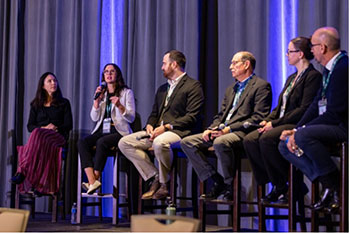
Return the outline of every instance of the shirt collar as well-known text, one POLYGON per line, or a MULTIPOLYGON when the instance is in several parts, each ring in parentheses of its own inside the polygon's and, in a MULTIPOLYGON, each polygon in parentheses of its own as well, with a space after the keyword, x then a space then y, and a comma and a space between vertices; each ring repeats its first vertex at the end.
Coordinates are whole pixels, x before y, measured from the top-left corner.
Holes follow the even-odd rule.
POLYGON ((327 69, 330 71, 332 68, 333 63, 334 61, 337 57, 338 56, 341 54, 341 51, 340 51, 332 57, 328 62, 325 67, 327 69))
POLYGON ((177 84, 181 79, 183 77, 187 74, 186 73, 185 71, 184 73, 177 77, 176 79, 172 80, 168 79, 168 83, 170 86, 173 85, 177 84))
POLYGON ((252 79, 252 76, 256 75, 253 73, 248 77, 246 78, 242 81, 238 81, 237 84, 239 84, 241 86, 246 84, 251 77, 252 79))

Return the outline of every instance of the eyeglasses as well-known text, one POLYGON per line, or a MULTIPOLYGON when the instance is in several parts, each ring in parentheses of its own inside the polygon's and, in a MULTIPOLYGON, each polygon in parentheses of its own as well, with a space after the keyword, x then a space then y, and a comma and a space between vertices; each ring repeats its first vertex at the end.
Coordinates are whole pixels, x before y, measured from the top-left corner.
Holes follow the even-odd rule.
POLYGON ((233 61, 230 63, 234 66, 235 66, 239 63, 244 61, 233 61))
POLYGON ((319 43, 317 44, 310 44, 310 47, 313 48, 315 46, 322 45, 319 43))
POLYGON ((116 73, 116 70, 104 70, 103 73, 105 74, 109 74, 109 73, 113 74, 116 73))
POLYGON ((287 50, 286 54, 289 55, 291 53, 299 52, 301 50, 287 50))

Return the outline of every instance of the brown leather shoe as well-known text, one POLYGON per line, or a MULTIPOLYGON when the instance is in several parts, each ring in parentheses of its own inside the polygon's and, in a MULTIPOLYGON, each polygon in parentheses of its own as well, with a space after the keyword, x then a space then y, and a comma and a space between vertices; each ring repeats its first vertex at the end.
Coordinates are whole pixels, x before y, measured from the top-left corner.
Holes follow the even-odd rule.
POLYGON ((142 195, 141 199, 145 200, 150 199, 152 199, 153 195, 156 193, 160 186, 159 180, 158 179, 154 179, 150 188, 148 192, 147 192, 142 195))
POLYGON ((169 197, 169 194, 166 183, 163 184, 163 182, 157 192, 153 195, 153 199, 165 199, 168 195, 169 197))

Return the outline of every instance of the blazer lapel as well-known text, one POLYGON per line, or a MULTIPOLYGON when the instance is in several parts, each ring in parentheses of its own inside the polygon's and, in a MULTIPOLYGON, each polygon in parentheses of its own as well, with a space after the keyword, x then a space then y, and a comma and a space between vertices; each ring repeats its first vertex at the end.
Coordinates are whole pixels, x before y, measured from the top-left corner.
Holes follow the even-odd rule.
POLYGON ((245 98, 248 94, 255 84, 256 80, 254 75, 250 81, 249 81, 242 94, 235 108, 234 113, 235 114, 240 106, 243 104, 245 98))
POLYGON ((162 101, 159 106, 158 110, 158 114, 159 116, 162 112, 165 102, 165 101, 167 94, 167 89, 164 90, 159 94, 160 98, 158 99, 162 100, 162 101))
POLYGON ((226 107, 226 109, 223 115, 223 117, 221 121, 222 122, 224 122, 229 112, 232 108, 233 102, 235 97, 236 91, 235 93, 234 88, 238 81, 236 81, 233 86, 233 87, 231 91, 231 95, 229 97, 229 101, 226 107))
MULTIPOLYGON (((165 108, 165 112, 166 111, 170 108, 171 104, 175 98, 177 93, 181 88, 184 84, 187 78, 186 79, 186 75, 183 77, 182 77, 178 84, 176 86, 172 93, 167 105, 165 108)), ((167 95, 166 93, 163 103, 163 107, 165 103, 165 99, 167 95)))

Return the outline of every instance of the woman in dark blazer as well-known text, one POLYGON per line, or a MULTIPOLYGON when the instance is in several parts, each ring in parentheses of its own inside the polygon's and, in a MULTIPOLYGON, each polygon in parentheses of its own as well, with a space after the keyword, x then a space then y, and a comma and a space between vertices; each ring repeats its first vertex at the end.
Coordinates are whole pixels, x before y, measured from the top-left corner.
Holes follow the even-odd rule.
POLYGON ((283 130, 293 129, 311 103, 319 88, 322 80, 322 76, 313 66, 310 62, 313 57, 310 45, 310 39, 303 37, 298 37, 290 41, 286 55, 289 63, 297 68, 298 71, 289 76, 279 97, 278 104, 276 108, 269 114, 267 118, 260 123, 261 128, 253 131, 245 137, 243 142, 246 153, 250 161, 256 180, 259 185, 264 185, 270 181, 273 186, 271 192, 266 196, 261 199, 266 202, 276 202, 280 198, 285 201, 287 197, 282 195, 286 195, 288 188, 287 184, 289 163, 281 156, 278 150, 279 136, 283 130))

